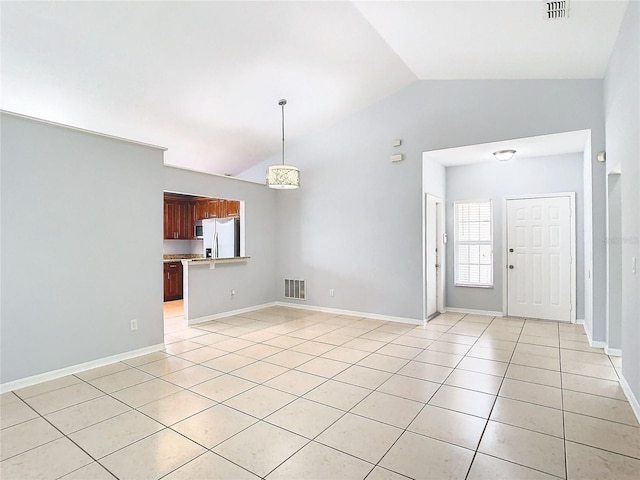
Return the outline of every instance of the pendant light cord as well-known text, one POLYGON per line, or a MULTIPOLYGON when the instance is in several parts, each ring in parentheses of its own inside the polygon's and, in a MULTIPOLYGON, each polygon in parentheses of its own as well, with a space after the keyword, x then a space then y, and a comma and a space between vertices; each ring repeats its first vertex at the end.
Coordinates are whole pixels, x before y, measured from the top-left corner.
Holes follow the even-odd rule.
POLYGON ((283 99, 279 101, 279 105, 281 106, 282 112, 282 164, 284 167, 285 163, 285 128, 284 111, 284 107, 287 103, 286 99, 283 99))

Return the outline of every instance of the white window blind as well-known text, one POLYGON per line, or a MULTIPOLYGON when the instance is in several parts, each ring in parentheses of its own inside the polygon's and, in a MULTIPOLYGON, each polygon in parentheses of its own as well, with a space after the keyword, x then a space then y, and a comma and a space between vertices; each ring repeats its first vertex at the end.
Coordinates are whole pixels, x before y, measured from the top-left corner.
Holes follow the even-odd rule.
POLYGON ((493 287, 493 281, 492 209, 491 200, 484 201, 474 201, 454 202, 455 222, 455 285, 462 286, 493 287))

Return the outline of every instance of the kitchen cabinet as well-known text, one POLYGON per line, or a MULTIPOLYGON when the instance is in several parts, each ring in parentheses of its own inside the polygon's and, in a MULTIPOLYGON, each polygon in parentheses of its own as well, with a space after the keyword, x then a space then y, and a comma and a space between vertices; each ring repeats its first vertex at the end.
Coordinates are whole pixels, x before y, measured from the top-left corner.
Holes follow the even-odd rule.
POLYGON ((164 262, 164 301, 178 300, 183 298, 183 269, 182 264, 179 260, 175 262, 164 262))
POLYGON ((240 216, 240 201, 226 200, 226 216, 229 217, 239 218, 240 216))
POLYGON ((191 202, 184 201, 166 198, 164 204, 164 239, 194 239, 194 234, 193 227, 195 211, 195 205, 191 202))

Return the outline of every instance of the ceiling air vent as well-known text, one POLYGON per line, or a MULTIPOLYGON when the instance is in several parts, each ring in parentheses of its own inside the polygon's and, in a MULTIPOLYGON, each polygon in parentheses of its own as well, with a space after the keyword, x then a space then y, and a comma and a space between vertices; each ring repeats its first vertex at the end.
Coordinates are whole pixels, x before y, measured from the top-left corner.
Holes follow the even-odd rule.
POLYGON ((293 279, 284 279, 284 298, 303 300, 306 300, 306 284, 305 280, 293 279))
POLYGON ((569 0, 562 1, 543 1, 544 15, 546 19, 554 19, 567 18, 569 11, 569 0))

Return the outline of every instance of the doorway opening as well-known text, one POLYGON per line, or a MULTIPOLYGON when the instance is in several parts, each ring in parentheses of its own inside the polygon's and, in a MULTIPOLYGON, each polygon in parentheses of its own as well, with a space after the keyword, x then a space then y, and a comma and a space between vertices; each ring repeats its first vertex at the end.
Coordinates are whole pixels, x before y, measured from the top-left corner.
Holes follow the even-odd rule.
POLYGON ((425 215, 424 224, 424 307, 424 319, 427 321, 440 313, 444 312, 444 288, 446 271, 445 266, 444 234, 445 226, 444 203, 441 198, 425 193, 424 208, 425 215))

